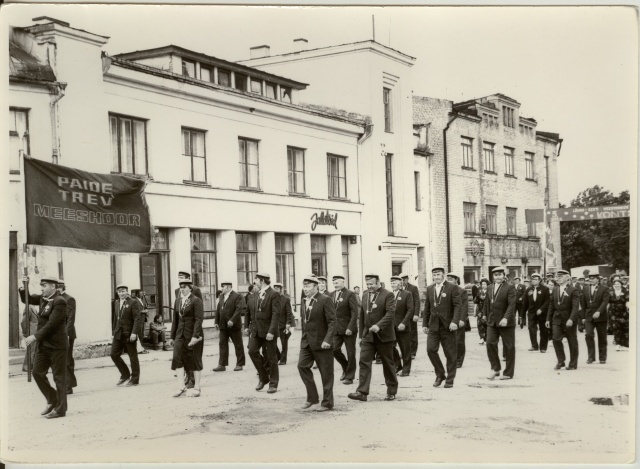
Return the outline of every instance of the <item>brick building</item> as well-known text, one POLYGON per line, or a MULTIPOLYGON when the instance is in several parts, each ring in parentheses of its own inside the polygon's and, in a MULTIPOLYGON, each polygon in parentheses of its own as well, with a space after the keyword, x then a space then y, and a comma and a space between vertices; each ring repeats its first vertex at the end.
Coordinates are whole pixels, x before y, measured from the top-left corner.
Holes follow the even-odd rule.
MULTIPOLYGON (((465 283, 489 275, 492 267, 507 266, 510 278, 553 269, 551 264, 545 266, 542 245, 544 238, 544 227, 542 223, 526 224, 525 209, 558 208, 557 166, 562 140, 557 134, 538 131, 536 119, 520 116, 520 102, 501 94, 494 95, 458 103, 446 100, 414 96, 414 132, 416 156, 426 156, 429 161, 431 189, 430 223, 434 263, 464 274, 465 283)), ((556 266, 561 266, 559 222, 551 224, 551 237, 557 256, 556 266)))

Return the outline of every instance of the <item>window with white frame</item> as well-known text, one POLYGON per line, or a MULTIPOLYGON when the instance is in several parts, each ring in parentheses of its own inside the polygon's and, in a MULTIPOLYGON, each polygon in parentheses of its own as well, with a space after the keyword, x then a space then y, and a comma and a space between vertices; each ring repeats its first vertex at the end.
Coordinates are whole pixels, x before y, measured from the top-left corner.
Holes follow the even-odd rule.
POLYGON ((473 153, 472 151, 473 139, 466 137, 461 137, 462 161, 462 166, 466 168, 473 168, 473 153))
POLYGON ((328 176, 329 198, 336 198, 347 199, 346 173, 346 157, 329 154, 328 157, 328 176))
POLYGON ((300 148, 292 147, 287 147, 288 173, 288 192, 294 194, 305 194, 305 150, 300 148))
POLYGON ((504 147, 505 169, 505 175, 514 176, 515 154, 515 149, 508 147, 504 147))
POLYGON ((243 188, 259 189, 259 164, 258 141, 240 137, 238 138, 239 148, 240 182, 240 186, 243 188))
POLYGON ((497 234, 497 206, 493 205, 486 205, 486 216, 487 234, 497 234))
POLYGON ((507 235, 517 235, 517 228, 516 224, 517 216, 517 208, 506 208, 507 235))
POLYGON ((393 132, 392 110, 393 112, 392 105, 392 92, 390 88, 383 87, 383 92, 384 116, 385 132, 393 132))
POLYGON ((525 175, 526 179, 530 180, 534 180, 535 179, 534 168, 534 153, 529 152, 525 152, 525 175))
POLYGON ((183 154, 188 160, 183 166, 185 172, 183 176, 184 181, 197 182, 206 182, 206 162, 205 139, 205 132, 198 130, 182 127, 183 154))
POLYGON ((483 142, 484 169, 487 172, 491 172, 495 173, 495 161, 494 150, 495 144, 488 142, 483 142))
POLYGON ((20 172, 22 155, 26 154, 29 155, 30 151, 28 109, 9 108, 9 136, 10 142, 9 165, 10 173, 16 174, 20 172))
POLYGON ((109 113, 111 141, 112 169, 113 172, 125 173, 143 175, 147 174, 146 121, 141 119, 109 113))
POLYGON ((476 233, 476 203, 463 202, 464 226, 464 233, 476 233))

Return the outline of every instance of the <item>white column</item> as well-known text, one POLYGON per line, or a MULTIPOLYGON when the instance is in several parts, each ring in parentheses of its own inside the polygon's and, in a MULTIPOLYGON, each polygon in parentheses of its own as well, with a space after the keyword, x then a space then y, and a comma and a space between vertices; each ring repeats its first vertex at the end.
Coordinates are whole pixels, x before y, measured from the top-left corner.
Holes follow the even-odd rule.
POLYGON ((310 234, 306 233, 294 235, 294 257, 296 276, 299 284, 297 290, 300 291, 302 280, 304 277, 311 274, 311 249, 310 234))
POLYGON ((216 288, 221 288, 220 283, 224 281, 232 282, 234 291, 237 291, 237 267, 236 244, 236 232, 233 230, 221 230, 216 232, 217 267, 217 276, 218 284, 216 288))
POLYGON ((178 285, 176 283, 179 271, 192 272, 191 265, 191 241, 189 228, 177 228, 169 230, 169 245, 170 249, 169 256, 169 270, 170 274, 169 283, 170 293, 173 301, 173 292, 178 285))
POLYGON ((343 273, 342 264, 342 260, 341 235, 326 235, 327 261, 327 275, 328 285, 331 285, 331 277, 334 275, 339 275, 343 273))
POLYGON ((138 254, 120 254, 116 256, 116 284, 124 284, 128 286, 130 292, 134 289, 140 289, 140 260, 138 254))
POLYGON ((272 283, 275 282, 276 274, 275 249, 275 236, 274 232, 263 232, 257 234, 258 258, 258 271, 269 274, 271 278, 272 283))
POLYGON ((213 70, 213 83, 217 85, 218 83, 218 67, 214 67, 213 70))
POLYGON ((354 286, 360 286, 361 292, 363 291, 364 277, 362 262, 362 241, 360 236, 356 236, 357 244, 349 244, 349 282, 348 280, 349 289, 353 290, 354 286))

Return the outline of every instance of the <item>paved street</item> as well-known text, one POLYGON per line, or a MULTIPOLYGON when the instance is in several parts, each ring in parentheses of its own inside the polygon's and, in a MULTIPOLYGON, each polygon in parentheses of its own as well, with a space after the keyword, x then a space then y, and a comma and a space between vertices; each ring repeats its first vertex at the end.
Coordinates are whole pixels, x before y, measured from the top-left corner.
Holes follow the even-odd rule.
POLYGON ((11 377, 9 387, 9 456, 12 460, 38 462, 142 461, 347 462, 624 462, 631 459, 635 404, 625 397, 633 388, 635 360, 630 352, 616 352, 610 341, 608 364, 586 365, 584 335, 580 333, 580 357, 578 371, 552 371, 556 361, 552 346, 546 354, 527 352, 529 344, 527 330, 518 330, 515 380, 489 382, 485 377, 489 370, 485 347, 479 345, 475 328, 467 336, 467 356, 452 389, 432 388, 434 376, 425 351, 427 337, 420 334, 420 349, 410 377, 401 378, 397 401, 386 403, 381 366, 375 366, 369 402, 350 401, 346 396, 357 387, 341 385, 336 365, 335 409, 327 414, 299 410, 306 397, 296 366, 301 331, 294 333, 289 363, 281 368, 279 391, 273 395, 253 390, 258 378, 251 363, 241 372, 214 373, 210 371, 217 363, 217 339, 206 342, 201 398, 171 398, 176 386, 170 367, 171 352, 155 351, 141 357, 141 385, 134 388, 116 388, 118 374, 109 357, 77 361, 79 388, 69 399, 67 418, 48 421, 39 415, 45 404, 34 382, 27 383, 25 374, 11 377), (595 405, 590 398, 610 398, 613 405, 595 405))

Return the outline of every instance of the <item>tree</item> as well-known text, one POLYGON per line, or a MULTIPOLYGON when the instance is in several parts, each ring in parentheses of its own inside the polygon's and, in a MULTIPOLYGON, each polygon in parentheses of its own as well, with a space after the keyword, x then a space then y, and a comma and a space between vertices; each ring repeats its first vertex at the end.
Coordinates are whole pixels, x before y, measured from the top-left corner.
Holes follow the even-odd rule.
MULTIPOLYGON (((569 268, 587 265, 608 265, 620 269, 629 270, 630 254, 630 218, 616 218, 618 219, 560 222, 563 267, 569 268)), ((584 207, 630 204, 630 196, 628 191, 623 191, 617 196, 597 185, 583 191, 570 203, 570 207, 584 207)))

